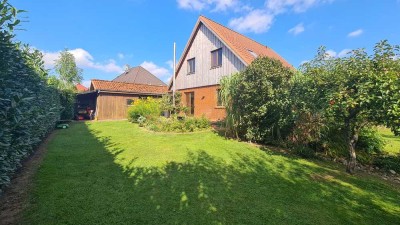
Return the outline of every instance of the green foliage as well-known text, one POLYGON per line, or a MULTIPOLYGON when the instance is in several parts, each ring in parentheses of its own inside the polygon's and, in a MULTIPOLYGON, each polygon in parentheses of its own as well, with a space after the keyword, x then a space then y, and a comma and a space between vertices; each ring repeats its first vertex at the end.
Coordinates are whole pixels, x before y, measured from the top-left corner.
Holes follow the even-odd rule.
POLYGON ((298 145, 300 146, 295 146, 292 151, 295 154, 308 159, 317 157, 316 156, 315 152, 316 153, 312 148, 305 146, 298 145))
POLYGON ((302 69, 304 81, 300 83, 300 91, 297 91, 298 95, 297 104, 302 104, 303 108, 311 112, 320 114, 325 121, 324 124, 334 123, 336 127, 340 127, 346 136, 347 143, 350 160, 348 167, 349 172, 353 172, 356 161, 356 154, 355 150, 360 134, 362 128, 374 125, 385 125, 391 128, 397 134, 400 129, 400 73, 399 46, 392 46, 387 41, 383 41, 375 45, 374 54, 369 55, 362 49, 353 51, 345 57, 341 58, 333 58, 326 55, 325 48, 320 48, 317 55, 314 60, 304 64, 302 69))
POLYGON ((81 82, 82 80, 82 69, 78 68, 75 61, 75 58, 72 53, 68 52, 68 49, 65 49, 65 50, 61 52, 59 57, 55 62, 55 71, 57 72, 60 82, 59 84, 61 85, 60 89, 69 89, 74 90, 76 84, 81 82))
POLYGON ((289 102, 290 80, 294 73, 291 69, 284 67, 280 61, 266 57, 260 57, 255 60, 243 71, 239 74, 230 76, 229 78, 224 78, 221 82, 221 86, 223 102, 227 109, 227 125, 230 132, 235 134, 240 138, 252 141, 265 142, 280 141, 288 134, 288 130, 290 106, 289 102))
POLYGON ((140 127, 143 127, 145 124, 147 119, 143 116, 140 116, 137 120, 138 123, 140 127))
POLYGON ((380 156, 375 158, 373 162, 373 164, 377 166, 386 170, 393 170, 399 173, 400 173, 400 155, 394 156, 396 155, 382 155, 380 156))
POLYGON ((128 120, 131 122, 137 122, 137 121, 140 116, 144 117, 148 119, 160 116, 162 111, 161 104, 161 99, 157 99, 148 97, 150 98, 143 99, 139 99, 135 100, 133 105, 128 109, 128 120))
POLYGON ((161 103, 161 107, 162 111, 164 111, 168 112, 173 115, 177 115, 181 113, 182 112, 186 114, 187 110, 188 110, 187 107, 184 106, 181 101, 182 96, 181 92, 176 92, 175 95, 175 105, 173 101, 174 100, 172 94, 167 94, 162 96, 161 103))
POLYGON ((0 26, 0 119, 0 190, 9 183, 12 173, 16 171, 21 165, 22 161, 39 145, 41 141, 54 127, 60 115, 60 101, 57 90, 53 87, 47 85, 47 71, 44 67, 44 63, 42 59, 42 55, 39 51, 31 49, 26 45, 22 45, 11 40, 13 36, 10 32, 16 23, 15 17, 18 11, 8 4, 7 1, 0 1, 0 15, 1 13, 0 26))
POLYGON ((366 127, 361 129, 360 132, 358 141, 356 145, 356 149, 362 151, 364 151, 370 154, 377 153, 381 153, 383 150, 386 144, 383 138, 379 133, 377 129, 375 128, 366 127))
POLYGON ((146 124, 145 126, 149 129, 153 131, 162 132, 191 132, 209 129, 210 127, 210 123, 208 119, 204 116, 203 116, 199 118, 193 117, 185 117, 181 119, 179 119, 175 117, 168 118, 162 117, 154 118, 150 120, 147 120, 146 124))
POLYGON ((75 90, 69 89, 63 89, 59 90, 60 101, 62 108, 61 115, 61 119, 64 120, 70 120, 74 118, 74 112, 75 106, 76 94, 75 90))

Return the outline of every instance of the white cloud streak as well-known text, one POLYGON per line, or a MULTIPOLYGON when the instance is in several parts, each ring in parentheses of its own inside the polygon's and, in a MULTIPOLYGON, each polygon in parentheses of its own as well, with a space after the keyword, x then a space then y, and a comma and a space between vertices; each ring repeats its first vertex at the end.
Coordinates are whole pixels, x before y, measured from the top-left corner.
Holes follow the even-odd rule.
POLYGON ((239 0, 177 0, 178 6, 180 8, 189 10, 200 11, 207 9, 211 9, 211 11, 217 11, 215 12, 222 11, 226 11, 227 9, 236 8, 237 10, 237 7, 240 2, 239 0))
POLYGON ((294 27, 290 29, 289 30, 288 32, 296 36, 297 35, 305 31, 305 29, 303 23, 301 23, 299 24, 294 27))
POLYGON ((361 35, 361 33, 362 35, 364 31, 362 29, 358 29, 358 30, 353 31, 348 34, 347 36, 350 37, 357 37, 361 35))
MULTIPOLYGON (((77 66, 83 68, 87 68, 94 69, 105 72, 110 73, 121 73, 123 72, 123 68, 117 64, 115 60, 111 59, 106 62, 96 62, 91 54, 87 51, 81 48, 79 48, 75 49, 69 50, 70 53, 74 55, 77 66)), ((44 60, 46 68, 50 68, 54 67, 55 62, 58 58, 60 53, 60 51, 56 52, 51 52, 41 51, 44 55, 44 60)))
MULTIPOLYGON (((266 32, 269 30, 273 23, 280 14, 288 13, 292 12, 297 13, 301 13, 305 12, 311 8, 319 5, 333 2, 335 0, 265 0, 263 7, 259 8, 254 8, 247 5, 244 7, 244 3, 238 1, 230 7, 226 7, 225 9, 232 9, 237 12, 239 10, 234 8, 246 8, 250 10, 242 10, 242 15, 238 17, 230 19, 229 26, 234 29, 241 32, 248 32, 261 33, 266 32)), ((292 31, 293 35, 299 34, 304 31, 304 26, 301 25, 292 31)))

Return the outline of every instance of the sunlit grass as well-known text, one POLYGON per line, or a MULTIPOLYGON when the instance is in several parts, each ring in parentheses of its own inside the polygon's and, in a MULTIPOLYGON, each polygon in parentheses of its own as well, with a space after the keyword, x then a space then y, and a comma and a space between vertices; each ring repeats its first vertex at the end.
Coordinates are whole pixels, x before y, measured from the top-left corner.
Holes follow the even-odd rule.
POLYGON ((347 175, 342 167, 325 162, 311 161, 277 154, 267 149, 261 149, 251 144, 225 139, 210 131, 187 134, 171 134, 150 132, 124 121, 110 122, 76 123, 70 129, 62 130, 50 143, 47 156, 36 177, 34 190, 31 195, 31 203, 24 217, 24 224, 396 224, 400 219, 400 192, 398 187, 391 186, 373 177, 360 177, 347 175))
POLYGON ((390 154, 400 154, 400 137, 396 137, 389 128, 383 127, 378 127, 378 130, 379 132, 383 137, 386 143, 384 150, 390 154))

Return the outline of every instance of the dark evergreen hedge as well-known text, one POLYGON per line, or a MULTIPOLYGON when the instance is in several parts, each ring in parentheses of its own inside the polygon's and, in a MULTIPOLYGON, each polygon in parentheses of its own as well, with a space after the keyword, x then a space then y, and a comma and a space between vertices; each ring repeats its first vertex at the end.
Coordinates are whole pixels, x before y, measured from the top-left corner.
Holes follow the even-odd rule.
POLYGON ((13 173, 20 167, 23 160, 28 157, 54 127, 56 122, 60 117, 60 100, 59 93, 57 89, 47 84, 47 72, 44 68, 42 55, 38 50, 34 50, 13 41, 12 28, 16 22, 15 18, 16 10, 9 5, 6 1, 0 1, 1 18, 8 18, 10 22, 0 20, 0 130, 0 192, 8 184, 13 173))

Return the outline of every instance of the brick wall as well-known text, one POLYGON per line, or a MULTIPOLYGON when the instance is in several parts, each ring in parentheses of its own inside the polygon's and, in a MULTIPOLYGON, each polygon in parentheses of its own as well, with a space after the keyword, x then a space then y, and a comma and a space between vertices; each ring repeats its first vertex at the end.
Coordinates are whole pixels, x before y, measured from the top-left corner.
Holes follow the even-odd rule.
POLYGON ((204 115, 209 119, 213 121, 224 119, 226 115, 225 108, 217 105, 217 90, 219 89, 219 85, 215 85, 211 86, 201 87, 189 89, 179 90, 182 94, 182 104, 187 106, 187 93, 194 92, 194 116, 197 117, 204 115))

